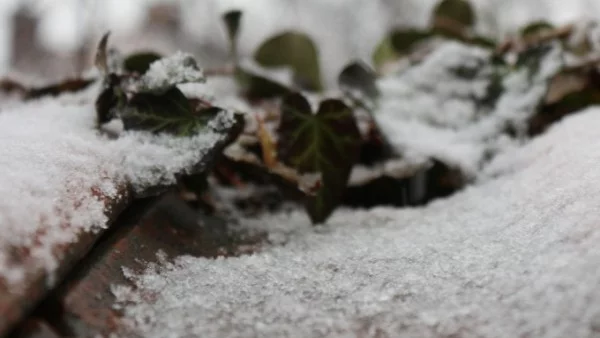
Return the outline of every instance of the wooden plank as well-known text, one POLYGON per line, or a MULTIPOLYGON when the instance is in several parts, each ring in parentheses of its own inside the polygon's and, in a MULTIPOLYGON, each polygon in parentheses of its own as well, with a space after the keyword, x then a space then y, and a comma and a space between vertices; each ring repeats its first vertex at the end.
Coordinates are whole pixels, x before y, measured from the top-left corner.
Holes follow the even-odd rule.
MULTIPOLYGON (((49 275, 48 271, 35 262, 28 252, 28 248, 12 248, 13 264, 27 268, 24 280, 19 285, 10 285, 0 277, 0 337, 6 335, 12 327, 26 316, 37 304, 71 269, 79 260, 85 256, 104 231, 99 231, 95 233, 84 232, 78 235, 77 240, 69 244, 56 246, 53 250, 58 262, 57 269, 53 272, 53 276, 49 275)), ((106 213, 112 223, 118 215, 132 201, 132 195, 129 187, 122 187, 118 199, 104 199, 106 213)))
POLYGON ((191 255, 207 257, 226 256, 233 256, 256 251, 264 241, 263 235, 248 236, 232 235, 224 223, 199 226, 197 220, 198 214, 173 195, 168 195, 140 220, 140 210, 128 210, 116 223, 115 230, 93 249, 89 255, 57 290, 49 302, 54 305, 45 310, 49 315, 59 313, 61 328, 65 329, 64 335, 75 336, 106 336, 118 330, 121 326, 119 312, 113 308, 115 299, 110 288, 114 285, 129 285, 122 269, 141 273, 148 263, 160 263, 161 259, 156 254, 161 251, 167 259, 181 255, 191 255))

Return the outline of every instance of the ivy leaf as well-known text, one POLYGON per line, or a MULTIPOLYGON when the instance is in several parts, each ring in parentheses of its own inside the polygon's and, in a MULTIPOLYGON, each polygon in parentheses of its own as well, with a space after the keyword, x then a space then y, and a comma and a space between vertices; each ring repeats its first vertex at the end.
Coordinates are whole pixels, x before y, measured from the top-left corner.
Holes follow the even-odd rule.
POLYGON ((154 52, 146 51, 148 52, 141 52, 133 54, 128 57, 124 60, 123 66, 125 71, 134 73, 143 74, 147 72, 153 62, 161 59, 161 55, 154 52))
POLYGON ((355 61, 346 66, 341 72, 338 77, 338 85, 343 89, 355 90, 360 92, 364 96, 371 100, 375 100, 379 95, 379 91, 376 84, 376 76, 373 70, 363 62, 359 61, 355 61))
POLYGON ((102 74, 106 75, 109 73, 108 60, 108 56, 107 49, 108 39, 110 35, 110 32, 106 32, 101 39, 98 45, 96 53, 94 62, 95 66, 99 69, 102 74))
POLYGON ((407 29, 405 30, 396 30, 391 33, 390 37, 392 45, 396 52, 402 54, 406 54, 410 53, 413 48, 420 43, 434 36, 433 32, 414 29, 407 29))
POLYGON ((234 61, 237 61, 237 42, 242 14, 241 10, 232 10, 223 14, 222 19, 225 24, 227 31, 229 39, 230 45, 230 52, 232 57, 234 61))
POLYGON ((321 102, 317 113, 313 114, 309 103, 301 94, 295 93, 285 97, 282 103, 281 122, 279 128, 279 140, 278 151, 283 161, 302 174, 316 173, 321 175, 321 187, 315 196, 307 196, 306 208, 314 225, 325 221, 339 204, 345 191, 351 170, 358 156, 361 142, 361 136, 351 110, 342 101, 334 99, 328 99, 321 102))
POLYGON ((317 49, 313 42, 307 35, 296 32, 285 32, 271 38, 266 41, 259 47, 254 56, 255 60, 261 65, 265 67, 278 67, 289 66, 294 72, 296 82, 306 89, 316 91, 320 91, 324 88, 321 82, 321 76, 317 49))
POLYGON ((474 26, 476 18, 475 13, 470 3, 466 0, 442 0, 434 9, 432 20, 432 26, 435 31, 444 36, 463 38, 468 30, 474 26))
POLYGON ((235 78, 242 91, 242 95, 243 95, 250 100, 266 99, 285 96, 285 95, 290 93, 290 89, 284 85, 268 78, 254 73, 242 67, 238 66, 235 71, 235 78))
POLYGON ((389 36, 387 36, 378 44, 373 53, 372 58, 373 63, 376 69, 379 71, 383 68, 383 66, 389 62, 392 62, 401 57, 396 51, 389 36))
POLYGON ((126 130, 145 130, 156 133, 165 132, 181 136, 189 136, 195 134, 199 129, 205 125, 206 119, 201 117, 193 112, 191 105, 185 95, 176 87, 172 87, 171 89, 162 94, 146 93, 138 93, 131 98, 124 109, 119 113, 122 119, 126 130))
POLYGON ((97 119, 97 125, 99 126, 110 121, 116 117, 116 110, 126 101, 124 94, 119 89, 121 78, 115 74, 109 74, 105 80, 104 87, 96 100, 95 104, 97 119))
POLYGON ((525 36, 537 34, 546 31, 551 30, 555 29, 554 28, 551 24, 546 21, 536 21, 527 25, 521 29, 521 36, 525 36))

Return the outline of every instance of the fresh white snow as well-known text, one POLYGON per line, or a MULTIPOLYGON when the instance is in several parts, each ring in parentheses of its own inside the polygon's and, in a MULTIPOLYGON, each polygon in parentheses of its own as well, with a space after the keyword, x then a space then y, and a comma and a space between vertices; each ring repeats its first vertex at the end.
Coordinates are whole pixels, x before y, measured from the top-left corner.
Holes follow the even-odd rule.
POLYGON ((199 69, 196 63, 194 56, 188 53, 179 51, 170 56, 162 58, 152 63, 147 71, 140 80, 142 88, 159 91, 177 84, 184 83, 203 83, 206 81, 203 70, 199 69))
POLYGON ((111 139, 96 130, 94 100, 100 89, 96 86, 76 95, 64 95, 59 98, 47 98, 25 103, 10 102, 0 108, 0 224, 0 278, 14 285, 22 280, 26 271, 41 267, 51 273, 58 264, 53 250, 56 246, 73 242, 81 232, 98 230, 107 226, 105 212, 106 203, 103 198, 113 199, 117 197, 119 187, 130 186, 135 193, 140 193, 151 187, 174 184, 176 174, 183 173, 199 163, 208 150, 223 136, 213 131, 232 122, 232 113, 223 112, 213 120, 206 131, 189 138, 179 138, 163 135, 154 136, 144 132, 125 132, 116 139, 111 139), (14 247, 27 247, 32 258, 26 267, 15 263, 10 256, 14 247))
POLYGON ((564 54, 557 45, 542 60, 538 71, 531 71, 525 67, 501 76, 502 94, 492 106, 478 105, 477 101, 483 101, 496 70, 489 63, 491 51, 454 42, 449 42, 441 45, 420 63, 412 67, 381 78, 378 82, 382 95, 374 116, 390 143, 404 156, 409 159, 435 158, 464 171, 467 175, 474 176, 481 170, 484 159, 518 143, 525 133, 521 130, 545 96, 549 79, 564 66, 564 54), (461 68, 473 75, 462 77, 455 74, 461 68), (517 132, 517 138, 509 137, 507 131, 510 127, 517 132))
POLYGON ((114 292, 124 312, 128 329, 122 336, 165 337, 586 337, 597 337, 600 331, 600 245, 600 141, 597 131, 600 126, 600 108, 590 108, 557 124, 547 133, 524 146, 507 150, 486 167, 487 181, 467 188, 459 193, 421 208, 378 208, 371 210, 340 210, 322 227, 313 229, 302 211, 269 215, 245 221, 245 227, 267 229, 273 238, 283 240, 284 244, 271 246, 256 254, 234 258, 207 259, 182 256, 173 261, 149 266, 143 274, 130 276, 135 287, 114 285, 114 292))

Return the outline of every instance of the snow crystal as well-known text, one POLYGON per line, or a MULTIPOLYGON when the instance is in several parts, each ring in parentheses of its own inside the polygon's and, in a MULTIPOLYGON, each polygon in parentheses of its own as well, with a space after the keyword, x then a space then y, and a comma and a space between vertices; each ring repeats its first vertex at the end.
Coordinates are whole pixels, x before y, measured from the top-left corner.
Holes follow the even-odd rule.
POLYGON ((435 158, 462 169, 467 174, 474 175, 479 171, 483 159, 491 154, 514 144, 505 133, 508 126, 520 131, 546 92, 548 79, 559 70, 562 64, 562 52, 557 46, 544 57, 538 71, 531 76, 530 71, 524 67, 502 78, 503 93, 491 108, 482 103, 489 96, 488 89, 496 70, 489 64, 490 52, 481 48, 468 46, 455 42, 449 42, 440 46, 419 64, 404 71, 381 78, 378 83, 383 96, 374 116, 390 142, 406 157, 435 158), (458 76, 459 71, 464 75, 458 76))
POLYGON ((128 329, 123 335, 137 334, 146 337, 419 337, 597 337, 600 318, 600 270, 599 223, 600 175, 600 146, 596 131, 600 125, 600 109, 594 108, 565 119, 545 134, 527 145, 498 156, 490 166, 495 178, 422 208, 379 208, 367 211, 339 210, 323 228, 311 228, 307 216, 301 211, 266 215, 259 219, 246 220, 247 226, 262 228, 286 236, 288 244, 268 248, 256 254, 241 257, 210 259, 183 256, 161 266, 153 265, 144 273, 133 278, 135 288, 121 288, 116 295, 122 305, 128 329))
POLYGON ((62 95, 59 99, 48 98, 26 103, 11 103, 1 108, 0 116, 0 193, 3 197, 0 202, 0 277, 12 285, 22 280, 25 272, 24 267, 11 262, 10 252, 17 247, 27 247, 32 260, 29 270, 41 267, 52 273, 58 263, 52 251, 57 245, 70 243, 77 239, 78 233, 98 230, 106 226, 105 203, 95 192, 109 198, 118 198, 118 188, 129 184, 138 194, 150 188, 174 183, 177 175, 198 165, 208 150, 224 136, 218 132, 231 123, 233 116, 231 112, 225 111, 219 114, 202 133, 186 139, 137 131, 126 132, 117 139, 109 139, 97 131, 95 125, 95 110, 91 98, 97 95, 98 85, 95 89, 77 94, 62 95))
POLYGON ((152 90, 161 90, 169 87, 175 84, 190 82, 205 82, 204 72, 197 65, 194 56, 188 53, 179 51, 171 56, 157 60, 151 64, 149 70, 145 73, 141 79, 142 86, 147 89, 152 90))

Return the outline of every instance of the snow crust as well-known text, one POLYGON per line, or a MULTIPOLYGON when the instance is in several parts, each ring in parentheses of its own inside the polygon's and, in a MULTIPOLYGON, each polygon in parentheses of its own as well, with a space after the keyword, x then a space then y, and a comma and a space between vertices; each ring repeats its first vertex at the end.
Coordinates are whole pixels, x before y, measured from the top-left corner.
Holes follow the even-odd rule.
POLYGON ((154 136, 144 132, 126 132, 117 139, 110 139, 97 131, 95 125, 95 110, 93 101, 98 92, 98 85, 79 95, 65 95, 57 99, 50 98, 24 103, 9 103, 0 109, 0 206, 0 278, 13 285, 22 280, 26 271, 39 266, 52 273, 58 263, 52 249, 58 245, 73 242, 81 232, 96 231, 106 226, 105 200, 118 198, 118 189, 129 185, 135 193, 142 193, 148 188, 175 183, 175 174, 182 173, 201 162, 204 155, 223 135, 216 132, 233 121, 232 113, 224 112, 212 121, 205 131, 191 138, 179 138, 163 135, 154 136), (32 259, 26 266, 15 265, 11 256, 14 248, 27 248, 32 259))
POLYGON ((538 71, 531 72, 526 66, 505 76, 492 66, 490 51, 453 42, 449 42, 441 45, 419 64, 380 79, 378 85, 382 94, 379 105, 374 115, 383 132, 394 147, 406 158, 421 161, 432 157, 462 169, 467 175, 476 175, 481 168, 485 159, 519 142, 524 133, 522 127, 546 94, 548 81, 563 65, 563 53, 557 46, 543 58, 538 71), (495 76, 501 77, 502 95, 490 106, 478 103, 486 100, 488 89, 495 76), (517 137, 510 137, 506 131, 513 129, 517 137), (456 75, 460 71, 470 75, 456 75))
POLYGON ((237 258, 206 259, 183 256, 169 262, 149 266, 143 274, 130 276, 136 288, 115 285, 114 292, 124 312, 128 330, 122 336, 166 337, 597 337, 600 329, 600 268, 600 226, 600 146, 597 130, 600 125, 600 108, 591 108, 563 120, 526 146, 511 148, 495 158, 484 170, 491 178, 483 183, 471 186, 451 197, 420 208, 378 208, 366 211, 341 210, 322 228, 311 228, 307 218, 301 210, 246 220, 246 226, 269 230, 273 238, 281 238, 286 245, 269 247, 258 253, 237 258))

